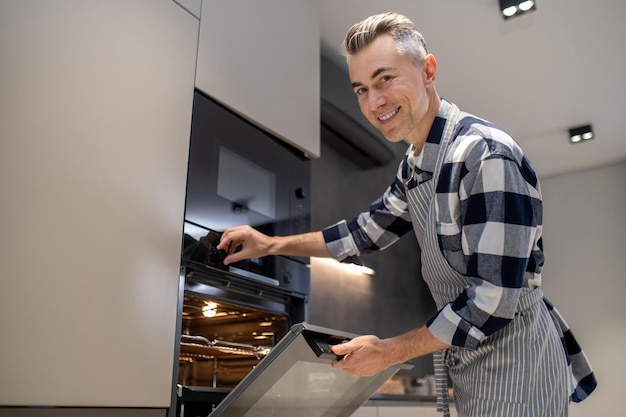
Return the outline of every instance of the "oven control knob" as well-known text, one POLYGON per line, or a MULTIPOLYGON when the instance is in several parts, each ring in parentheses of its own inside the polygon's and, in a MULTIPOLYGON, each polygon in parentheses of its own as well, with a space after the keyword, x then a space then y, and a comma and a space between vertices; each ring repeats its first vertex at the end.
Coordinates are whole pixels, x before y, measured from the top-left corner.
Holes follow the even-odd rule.
POLYGON ((287 271, 283 273, 283 281, 288 284, 292 282, 293 278, 292 279, 292 274, 288 271, 287 271))
POLYGON ((296 198, 300 199, 304 199, 305 197, 305 192, 303 188, 302 187, 298 187, 297 189, 296 187, 295 194, 296 198))

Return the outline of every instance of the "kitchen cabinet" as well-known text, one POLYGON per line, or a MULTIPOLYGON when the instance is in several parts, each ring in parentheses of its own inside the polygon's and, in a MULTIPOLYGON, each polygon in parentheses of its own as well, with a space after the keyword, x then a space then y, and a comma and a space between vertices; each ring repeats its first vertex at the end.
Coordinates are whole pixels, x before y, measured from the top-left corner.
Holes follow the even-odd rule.
POLYGON ((362 406, 354 412, 351 416, 352 417, 377 417, 377 407, 369 406, 362 406))
POLYGON ((378 407, 378 413, 377 417, 425 417, 426 407, 415 405, 417 406, 386 406, 378 407))
MULTIPOLYGON (((376 401, 377 405, 365 405, 358 409, 351 417, 441 417, 442 415, 437 409, 435 403, 416 403, 408 405, 403 405, 395 404, 391 405, 387 404, 380 404, 383 402, 376 401)), ((453 405, 450 405, 450 411, 451 417, 456 417, 457 415, 456 411, 453 405)))
MULTIPOLYGON (((11 415, 6 406, 142 407, 140 415, 163 415, 171 400, 185 187, 199 20, 172 0, 28 0, 3 0, 0 5, 0 196, 4 204, 0 218, 3 247, 0 253, 0 331, 2 335, 0 362, 0 409, 11 415)), ((29 409, 45 413, 47 408, 29 409)))
POLYGON ((320 78, 319 13, 317 0, 233 0, 219 2, 204 0, 202 5, 196 86, 204 92, 270 132, 314 157, 320 155, 320 78))
POLYGON ((198 19, 200 19, 202 0, 173 0, 179 4, 194 16, 198 19))
MULTIPOLYGON (((442 413, 437 411, 436 405, 432 405, 432 406, 424 408, 424 417, 441 417, 442 413)), ((457 417, 457 413, 455 408, 453 404, 450 404, 450 416, 453 417, 457 417)))

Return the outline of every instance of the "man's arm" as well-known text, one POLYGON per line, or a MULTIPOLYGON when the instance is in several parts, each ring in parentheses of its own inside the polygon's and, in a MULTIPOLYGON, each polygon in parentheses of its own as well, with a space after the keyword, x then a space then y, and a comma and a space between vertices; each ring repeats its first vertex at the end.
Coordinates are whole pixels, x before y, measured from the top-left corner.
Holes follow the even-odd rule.
POLYGON ((217 249, 226 251, 228 256, 224 260, 224 264, 228 264, 236 262, 240 260, 252 258, 258 258, 269 255, 305 256, 326 257, 330 256, 321 231, 312 232, 298 235, 286 236, 268 236, 246 225, 247 226, 238 226, 229 228, 224 231, 217 249), (235 249, 239 247, 241 248, 236 253, 235 249))
POLYGON ((428 321, 428 329, 437 338, 446 343, 469 349, 477 349, 482 340, 508 325, 514 318, 522 288, 529 285, 529 279, 540 281, 543 258, 541 247, 542 202, 537 180, 534 172, 517 145, 507 134, 492 127, 470 125, 459 131, 459 137, 452 146, 441 171, 449 181, 439 181, 436 194, 439 246, 451 267, 466 277, 467 284, 458 297, 439 309, 435 316, 428 321))
POLYGON ((371 335, 358 337, 348 342, 333 346, 332 351, 339 356, 345 355, 343 359, 332 362, 335 369, 342 369, 350 373, 360 376, 370 376, 380 372, 392 365, 405 362, 411 359, 429 354, 452 346, 440 341, 432 335, 425 325, 395 337, 383 339, 371 335))

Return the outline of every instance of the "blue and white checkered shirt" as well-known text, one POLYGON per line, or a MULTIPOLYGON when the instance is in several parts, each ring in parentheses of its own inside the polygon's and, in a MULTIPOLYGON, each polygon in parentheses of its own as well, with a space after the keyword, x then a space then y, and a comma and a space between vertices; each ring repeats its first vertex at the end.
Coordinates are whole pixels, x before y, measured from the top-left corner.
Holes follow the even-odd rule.
MULTIPOLYGON (((441 339, 454 345, 472 349, 477 348, 481 340, 507 325, 514 318, 521 287, 540 287, 543 256, 541 240, 542 224, 542 203, 539 183, 535 173, 517 143, 505 132, 490 122, 463 113, 446 151, 446 155, 435 190, 436 217, 439 248, 452 267, 467 278, 470 285, 453 301, 439 310, 428 322, 429 329, 441 339), (452 334, 442 335, 440 329, 446 329, 452 334)), ((386 248, 413 229, 408 207, 406 189, 432 179, 445 123, 445 112, 439 111, 421 153, 415 157, 412 145, 399 165, 397 176, 382 196, 371 204, 368 211, 349 221, 344 220, 323 230, 325 241, 332 256, 340 261, 386 248)), ((449 106, 444 100, 441 108, 449 106)))

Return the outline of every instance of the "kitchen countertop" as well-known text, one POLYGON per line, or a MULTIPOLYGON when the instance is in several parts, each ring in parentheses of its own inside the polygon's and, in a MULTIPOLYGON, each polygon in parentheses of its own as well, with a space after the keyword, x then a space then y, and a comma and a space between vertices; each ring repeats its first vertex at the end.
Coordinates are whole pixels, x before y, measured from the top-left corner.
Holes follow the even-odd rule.
POLYGON ((382 406, 405 405, 408 403, 436 403, 436 396, 430 396, 403 394, 389 394, 375 393, 363 406, 382 406))

